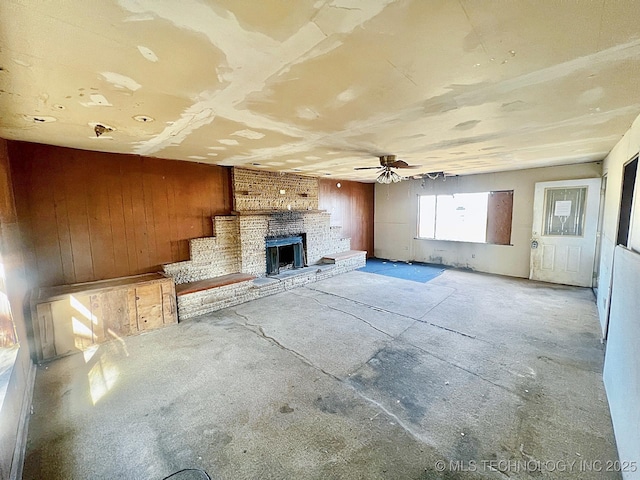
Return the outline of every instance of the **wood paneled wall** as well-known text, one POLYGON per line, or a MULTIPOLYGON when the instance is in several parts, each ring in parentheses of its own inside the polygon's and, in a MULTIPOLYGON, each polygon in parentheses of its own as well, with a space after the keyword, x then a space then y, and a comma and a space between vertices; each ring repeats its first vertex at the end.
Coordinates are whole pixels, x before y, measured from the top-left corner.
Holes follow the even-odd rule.
POLYGON ((189 259, 188 239, 212 235, 212 215, 229 214, 231 210, 230 171, 224 167, 127 155, 95 152, 19 142, 8 142, 18 218, 23 228, 31 273, 37 275, 39 287, 97 280, 157 271, 161 264, 189 259))
POLYGON ((319 183, 319 208, 331 212, 331 225, 342 225, 342 236, 351 238, 351 248, 355 250, 366 250, 368 258, 373 256, 374 200, 374 184, 368 184, 350 181, 321 179, 319 183), (338 183, 342 184, 340 188, 336 187, 338 183))

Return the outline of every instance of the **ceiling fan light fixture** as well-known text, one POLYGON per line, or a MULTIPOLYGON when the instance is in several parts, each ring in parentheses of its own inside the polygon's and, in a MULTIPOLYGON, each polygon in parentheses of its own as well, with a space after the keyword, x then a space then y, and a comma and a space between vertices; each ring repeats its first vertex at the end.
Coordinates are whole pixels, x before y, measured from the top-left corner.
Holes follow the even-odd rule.
POLYGON ((403 179, 397 173, 393 171, 389 168, 385 168, 376 179, 378 183, 384 184, 388 184, 400 182, 403 179))
POLYGON ((385 170, 377 177, 376 181, 381 184, 390 184, 391 182, 391 180, 388 174, 388 172, 389 171, 385 170))

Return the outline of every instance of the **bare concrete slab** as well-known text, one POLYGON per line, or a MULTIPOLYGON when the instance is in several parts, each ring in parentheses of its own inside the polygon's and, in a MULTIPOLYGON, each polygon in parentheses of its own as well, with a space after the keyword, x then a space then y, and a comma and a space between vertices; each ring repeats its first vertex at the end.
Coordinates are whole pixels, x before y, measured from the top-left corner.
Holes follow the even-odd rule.
POLYGON ((57 360, 38 368, 24 479, 115 478, 161 479, 183 468, 203 468, 215 479, 333 479, 620 478, 619 472, 587 467, 618 459, 601 378, 603 354, 591 291, 450 270, 426 285, 354 271, 318 283, 216 312, 163 329, 101 345, 94 351, 57 360))
MULTIPOLYGON (((293 290, 292 293, 280 294, 244 304, 219 312, 220 318, 229 316, 261 335, 273 340, 328 374, 341 378, 364 363, 391 339, 390 335, 375 329, 357 317, 337 309, 328 303, 326 296, 322 301, 312 297, 298 297, 293 290)), ((214 319, 219 315, 213 314, 214 319)))
POLYGON ((340 276, 340 282, 333 282, 329 279, 316 283, 308 288, 340 298, 348 299, 381 309, 383 311, 397 313, 413 319, 420 318, 450 295, 456 290, 448 286, 442 286, 431 282, 426 284, 362 272, 353 271, 340 276))
POLYGON ((292 291, 298 296, 311 299, 327 307, 346 314, 351 315, 360 320, 369 324, 372 328, 377 329, 391 336, 397 336, 416 323, 414 319, 409 317, 391 312, 357 301, 335 296, 328 296, 322 292, 317 290, 311 290, 313 284, 309 288, 299 289, 292 291))
POLYGON ((467 370, 457 367, 426 352, 399 342, 393 342, 381 350, 350 378, 350 382, 366 397, 373 398, 400 421, 405 428, 427 444, 438 444, 440 449, 446 456, 466 462, 473 460, 493 457, 504 460, 509 458, 517 440, 518 409, 527 403, 515 392, 481 379, 467 370))

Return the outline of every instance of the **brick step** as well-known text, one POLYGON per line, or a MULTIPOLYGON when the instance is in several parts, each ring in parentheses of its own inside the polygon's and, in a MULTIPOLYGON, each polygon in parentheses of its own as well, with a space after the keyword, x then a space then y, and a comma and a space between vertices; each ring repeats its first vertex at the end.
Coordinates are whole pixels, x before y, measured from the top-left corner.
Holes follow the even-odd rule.
POLYGON ((224 275, 208 279, 185 283, 176 285, 176 294, 178 297, 189 294, 243 282, 253 280, 257 277, 253 275, 239 273, 224 275))

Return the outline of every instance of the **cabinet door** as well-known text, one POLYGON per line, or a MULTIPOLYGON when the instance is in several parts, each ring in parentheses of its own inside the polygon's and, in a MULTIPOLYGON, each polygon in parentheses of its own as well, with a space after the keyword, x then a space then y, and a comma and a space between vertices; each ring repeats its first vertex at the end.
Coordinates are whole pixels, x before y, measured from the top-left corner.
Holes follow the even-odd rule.
POLYGON ((169 281, 162 283, 163 307, 163 321, 165 325, 170 324, 177 323, 176 300, 175 289, 172 281, 169 281))
POLYGON ((78 292, 50 302, 54 326, 55 355, 64 355, 78 351, 83 351, 97 343, 104 341, 104 332, 97 298, 93 295, 78 292))
POLYGON ((47 359, 56 356, 54 333, 53 316, 50 303, 41 303, 36 306, 38 331, 39 331, 39 344, 40 352, 38 352, 39 359, 47 359))
POLYGON ((156 283, 154 284, 139 286, 135 288, 135 295, 137 318, 137 324, 140 331, 148 330, 161 327, 163 326, 163 306, 162 283, 156 283))
POLYGON ((104 327, 106 339, 111 340, 137 332, 137 326, 135 322, 135 317, 133 317, 134 322, 133 329, 130 323, 130 317, 128 304, 127 289, 122 288, 101 294, 102 313, 104 320, 104 327))
POLYGON ((89 300, 91 309, 90 312, 91 316, 89 324, 92 331, 92 344, 98 344, 113 338, 107 335, 106 321, 104 309, 105 303, 105 299, 103 294, 91 294, 89 300))

